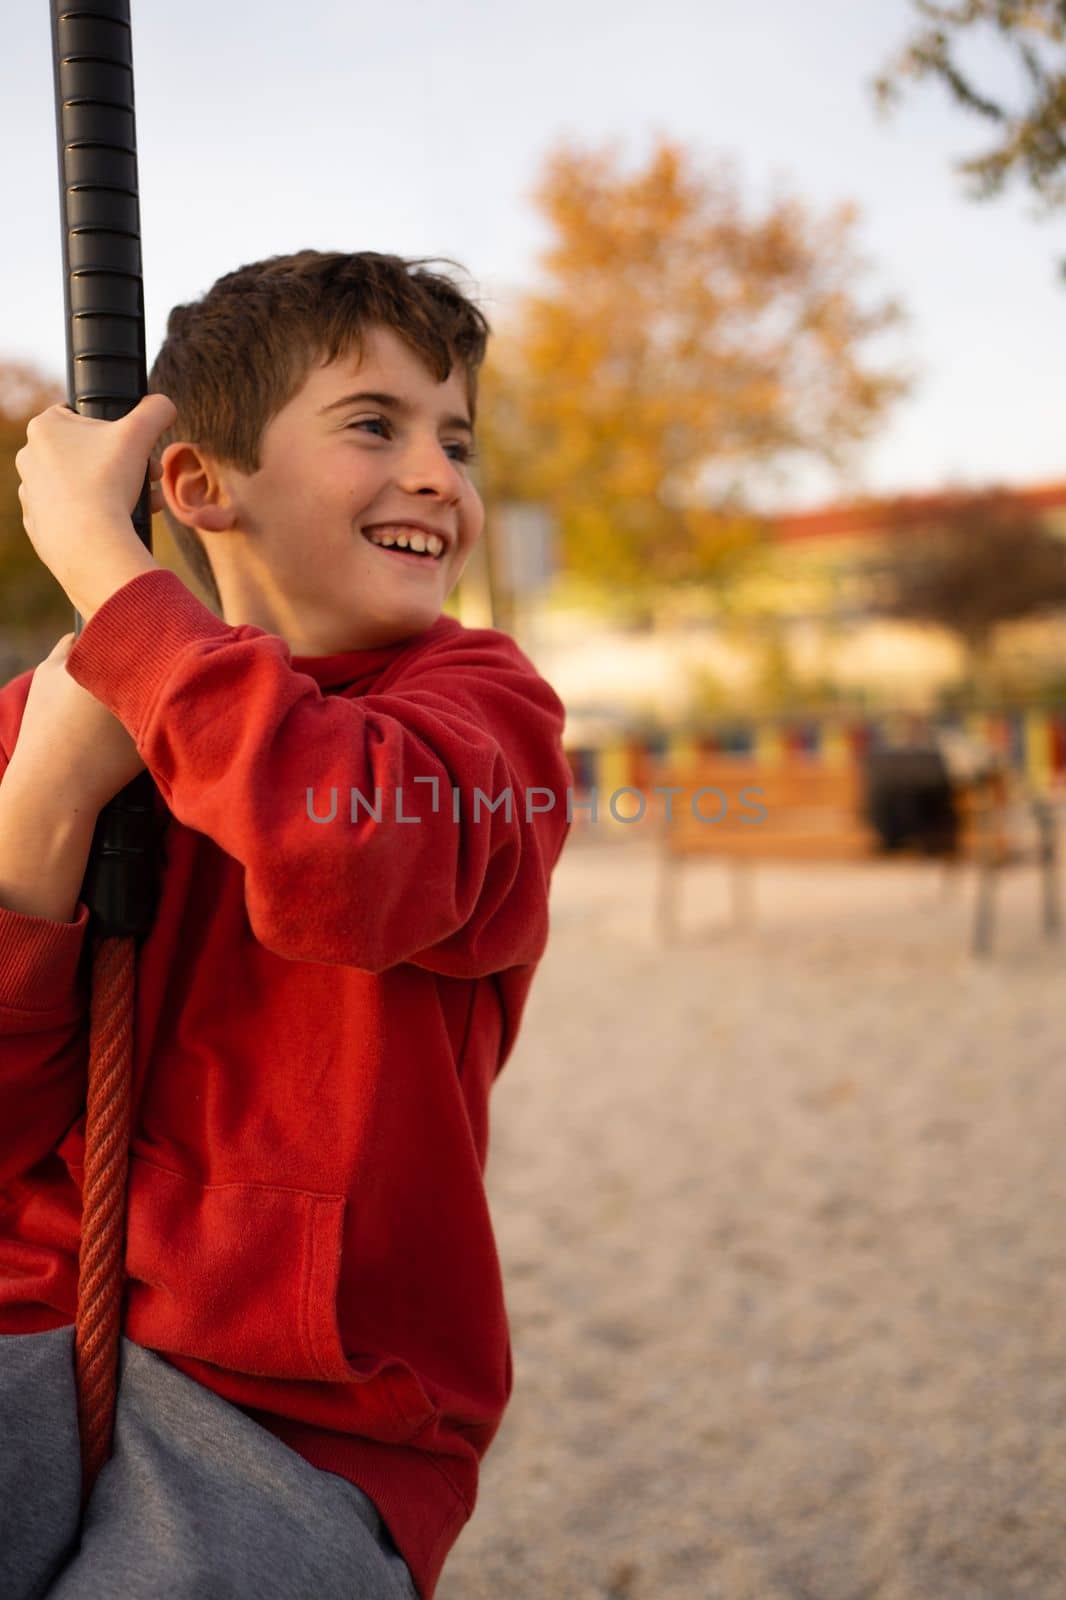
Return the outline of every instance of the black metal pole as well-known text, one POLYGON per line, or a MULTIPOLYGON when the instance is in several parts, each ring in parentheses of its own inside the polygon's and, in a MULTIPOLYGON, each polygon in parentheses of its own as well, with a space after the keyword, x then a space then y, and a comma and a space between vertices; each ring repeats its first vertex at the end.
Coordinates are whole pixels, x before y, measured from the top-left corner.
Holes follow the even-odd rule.
MULTIPOLYGON (((135 407, 147 392, 139 201, 129 0, 50 0, 51 7, 69 406, 81 415, 116 421, 135 407)), ((158 898, 158 852, 154 832, 155 785, 146 770, 125 787, 99 814, 82 894, 97 932, 105 936, 144 936, 153 924, 158 898)), ((151 550, 150 479, 147 475, 132 521, 139 538, 151 550)), ((80 634, 84 621, 75 610, 75 635, 80 634)))

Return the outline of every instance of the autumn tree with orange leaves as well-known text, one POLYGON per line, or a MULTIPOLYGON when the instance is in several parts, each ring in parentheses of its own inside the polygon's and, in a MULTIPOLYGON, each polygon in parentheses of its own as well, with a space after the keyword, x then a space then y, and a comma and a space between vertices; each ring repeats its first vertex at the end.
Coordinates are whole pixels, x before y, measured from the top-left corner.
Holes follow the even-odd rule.
POLYGON ((534 197, 555 235, 541 262, 546 282, 497 319, 481 386, 482 486, 487 502, 541 502, 556 516, 563 569, 616 594, 683 583, 719 584, 760 537, 762 523, 750 510, 748 484, 791 458, 814 458, 838 466, 883 423, 887 409, 910 388, 907 374, 876 367, 866 356, 866 344, 903 320, 896 301, 861 305, 856 292, 866 266, 852 246, 857 210, 849 203, 818 219, 796 198, 778 199, 761 216, 746 215, 727 169, 705 173, 682 147, 660 135, 645 168, 629 177, 619 170, 616 145, 586 153, 562 143, 549 157, 534 197))

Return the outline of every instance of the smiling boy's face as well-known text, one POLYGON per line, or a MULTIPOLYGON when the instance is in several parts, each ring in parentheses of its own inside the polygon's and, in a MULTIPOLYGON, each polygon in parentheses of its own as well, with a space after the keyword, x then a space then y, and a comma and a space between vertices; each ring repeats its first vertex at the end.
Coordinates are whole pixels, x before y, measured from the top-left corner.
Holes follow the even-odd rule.
POLYGON ((163 492, 174 515, 200 531, 211 559, 227 623, 252 623, 285 639, 294 655, 312 656, 383 645, 423 632, 437 620, 483 529, 484 509, 465 462, 473 443, 463 370, 457 362, 442 384, 392 329, 374 325, 365 336, 362 364, 355 352, 312 370, 303 386, 263 430, 259 470, 250 475, 220 464, 192 445, 175 440, 161 455, 163 492), (366 538, 366 529, 412 532, 412 520, 437 531, 444 544, 440 555, 406 553, 379 547, 366 538))

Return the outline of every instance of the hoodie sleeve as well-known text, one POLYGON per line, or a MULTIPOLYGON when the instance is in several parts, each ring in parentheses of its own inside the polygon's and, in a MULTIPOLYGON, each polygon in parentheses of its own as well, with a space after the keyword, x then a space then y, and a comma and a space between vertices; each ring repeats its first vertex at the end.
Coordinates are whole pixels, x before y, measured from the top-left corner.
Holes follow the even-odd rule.
MULTIPOLYGON (((80 966, 89 920, 88 908, 79 900, 74 923, 56 921, 0 908, 0 1186, 27 1172, 59 1143, 85 1107, 88 1041, 88 994, 80 966)), ((8 765, 8 750, 0 743, 0 785, 8 765)))
POLYGON ((323 694, 313 678, 294 669, 286 642, 251 625, 229 626, 204 607, 171 572, 143 573, 112 595, 86 625, 68 656, 67 670, 124 722, 171 812, 181 823, 205 834, 244 867, 246 908, 252 932, 263 945, 284 958, 354 966, 375 973, 405 961, 454 977, 479 977, 538 960, 547 942, 550 875, 566 837, 569 770, 561 741, 565 713, 560 699, 508 636, 494 629, 461 630, 399 660, 386 689, 354 698, 323 694))

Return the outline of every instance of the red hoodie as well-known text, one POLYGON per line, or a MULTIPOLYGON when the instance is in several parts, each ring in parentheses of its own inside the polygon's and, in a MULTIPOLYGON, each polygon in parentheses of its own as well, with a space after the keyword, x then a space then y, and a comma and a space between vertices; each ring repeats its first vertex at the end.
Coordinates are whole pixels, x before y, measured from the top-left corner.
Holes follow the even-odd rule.
MULTIPOLYGON (((484 1187, 490 1086, 510 1054, 549 927, 549 880, 569 830, 562 702, 508 635, 441 617, 428 631, 392 646, 297 658, 278 635, 217 619, 172 572, 160 569, 127 582, 90 619, 68 655, 68 672, 126 725, 157 787, 165 860, 157 919, 138 952, 123 1333, 245 1412, 310 1462, 357 1484, 377 1505, 424 1599, 431 1600, 447 1554, 475 1508, 480 1461, 497 1431, 512 1388, 511 1348, 500 1269, 484 1187)), ((69 924, 0 909, 0 1334, 36 1332, 75 1320, 91 953, 85 904, 69 924)), ((15 745, 33 672, 0 689, 0 772, 15 745)))

